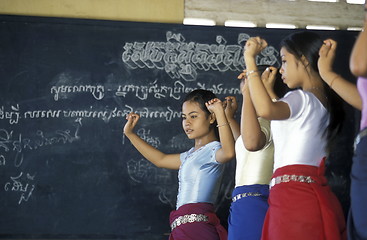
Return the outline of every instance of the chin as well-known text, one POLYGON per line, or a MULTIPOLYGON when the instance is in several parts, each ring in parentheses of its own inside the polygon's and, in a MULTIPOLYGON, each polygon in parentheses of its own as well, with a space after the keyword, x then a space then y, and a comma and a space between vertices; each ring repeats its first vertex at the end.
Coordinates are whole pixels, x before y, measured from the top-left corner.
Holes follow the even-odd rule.
POLYGON ((195 138, 191 135, 187 135, 188 139, 190 139, 190 140, 195 138))

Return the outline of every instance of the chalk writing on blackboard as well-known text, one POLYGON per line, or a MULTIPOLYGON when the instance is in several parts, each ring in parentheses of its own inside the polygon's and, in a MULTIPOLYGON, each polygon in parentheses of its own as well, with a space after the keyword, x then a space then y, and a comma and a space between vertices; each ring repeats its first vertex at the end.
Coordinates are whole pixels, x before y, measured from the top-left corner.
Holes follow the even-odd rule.
POLYGON ((34 138, 28 137, 24 137, 23 133, 16 133, 12 130, 0 129, 0 148, 3 148, 6 152, 10 151, 14 151, 20 153, 26 150, 35 150, 47 146, 59 144, 73 143, 75 141, 79 140, 80 136, 78 134, 79 128, 78 124, 73 131, 68 129, 64 130, 56 130, 53 132, 46 135, 43 130, 37 130, 34 138))
POLYGON ((82 93, 91 93, 93 97, 97 100, 101 100, 104 96, 104 92, 105 92, 104 86, 100 85, 95 86, 91 85, 85 85, 71 86, 61 85, 59 86, 52 86, 51 89, 51 94, 54 94, 54 101, 58 101, 61 96, 62 98, 62 94, 66 94, 67 93, 71 94, 82 93))
POLYGON ((25 174, 24 175, 22 171, 18 176, 11 176, 9 182, 5 183, 4 188, 5 192, 9 191, 19 193, 20 195, 19 199, 18 204, 21 204, 23 202, 27 202, 31 196, 34 189, 35 189, 35 185, 31 183, 35 181, 35 175, 30 175, 29 173, 25 174))
MULTIPOLYGON (((221 72, 230 71, 241 71, 245 68, 242 54, 243 42, 251 37, 246 34, 238 34, 238 45, 225 45, 228 43, 223 36, 217 35, 216 40, 217 44, 207 44, 191 42, 186 42, 182 33, 173 33, 167 30, 166 35, 166 42, 156 42, 152 41, 144 42, 129 42, 125 43, 122 55, 122 61, 131 69, 143 68, 164 70, 169 75, 171 79, 182 79, 185 81, 195 81, 199 71, 217 71, 221 72)), ((272 65, 278 67, 279 63, 277 59, 279 53, 273 46, 268 46, 257 58, 257 63, 272 65)))
POLYGON ((220 83, 210 85, 206 83, 197 82, 196 86, 192 87, 187 87, 183 82, 179 81, 175 81, 172 86, 161 85, 157 84, 157 80, 147 85, 135 85, 133 84, 119 85, 116 92, 116 96, 126 97, 128 93, 133 93, 135 97, 141 100, 146 100, 150 95, 156 99, 167 98, 171 98, 175 100, 180 100, 184 94, 186 94, 197 88, 209 90, 216 94, 240 94, 240 89, 236 88, 225 87, 225 84, 220 83))

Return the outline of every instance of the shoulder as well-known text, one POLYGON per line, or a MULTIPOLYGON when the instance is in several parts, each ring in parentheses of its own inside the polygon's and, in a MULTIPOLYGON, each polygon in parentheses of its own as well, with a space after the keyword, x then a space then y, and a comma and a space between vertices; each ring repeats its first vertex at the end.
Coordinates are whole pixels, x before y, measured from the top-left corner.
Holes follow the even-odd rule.
POLYGON ((291 114, 290 115, 290 119, 299 117, 304 111, 308 104, 310 99, 310 95, 311 93, 306 92, 302 90, 296 90, 289 92, 282 98, 278 101, 282 101, 287 103, 290 109, 291 114))
POLYGON ((283 98, 279 99, 279 101, 286 101, 286 102, 294 100, 302 100, 302 98, 306 97, 306 92, 300 89, 296 90, 295 90, 287 92, 283 98))
POLYGON ((218 141, 214 141, 209 143, 204 147, 209 151, 216 151, 221 148, 221 143, 218 141))

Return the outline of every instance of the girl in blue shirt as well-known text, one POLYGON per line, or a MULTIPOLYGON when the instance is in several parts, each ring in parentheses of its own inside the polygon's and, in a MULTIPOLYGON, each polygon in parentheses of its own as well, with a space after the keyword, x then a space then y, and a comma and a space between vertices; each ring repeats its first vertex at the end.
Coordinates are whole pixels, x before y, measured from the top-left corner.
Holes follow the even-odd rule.
POLYGON ((170 217, 170 221, 172 232, 170 236, 170 240, 175 239, 210 240, 221 239, 227 239, 227 231, 221 226, 218 218, 214 212, 214 203, 218 194, 220 183, 224 168, 223 163, 227 162, 234 158, 235 154, 233 136, 227 119, 224 110, 222 102, 211 92, 206 90, 198 89, 188 94, 184 100, 182 107, 182 127, 188 138, 195 141, 194 147, 184 153, 170 154, 166 154, 151 146, 143 140, 133 131, 140 117, 137 113, 130 113, 127 117, 127 122, 124 128, 124 133, 129 139, 135 148, 148 160, 158 167, 179 170, 179 185, 176 210, 171 212, 170 217))

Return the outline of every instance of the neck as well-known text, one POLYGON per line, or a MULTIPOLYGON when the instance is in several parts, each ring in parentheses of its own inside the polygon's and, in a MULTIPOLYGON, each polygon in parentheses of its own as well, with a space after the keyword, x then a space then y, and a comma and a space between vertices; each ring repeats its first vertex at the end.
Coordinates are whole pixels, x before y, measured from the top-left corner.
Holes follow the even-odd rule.
POLYGON ((302 87, 302 88, 304 91, 321 90, 323 91, 324 89, 323 81, 320 76, 314 74, 313 74, 309 77, 307 81, 305 81, 302 87))
POLYGON ((195 150, 209 143, 217 140, 217 139, 214 134, 213 136, 212 134, 211 136, 211 134, 201 138, 195 139, 195 150))

